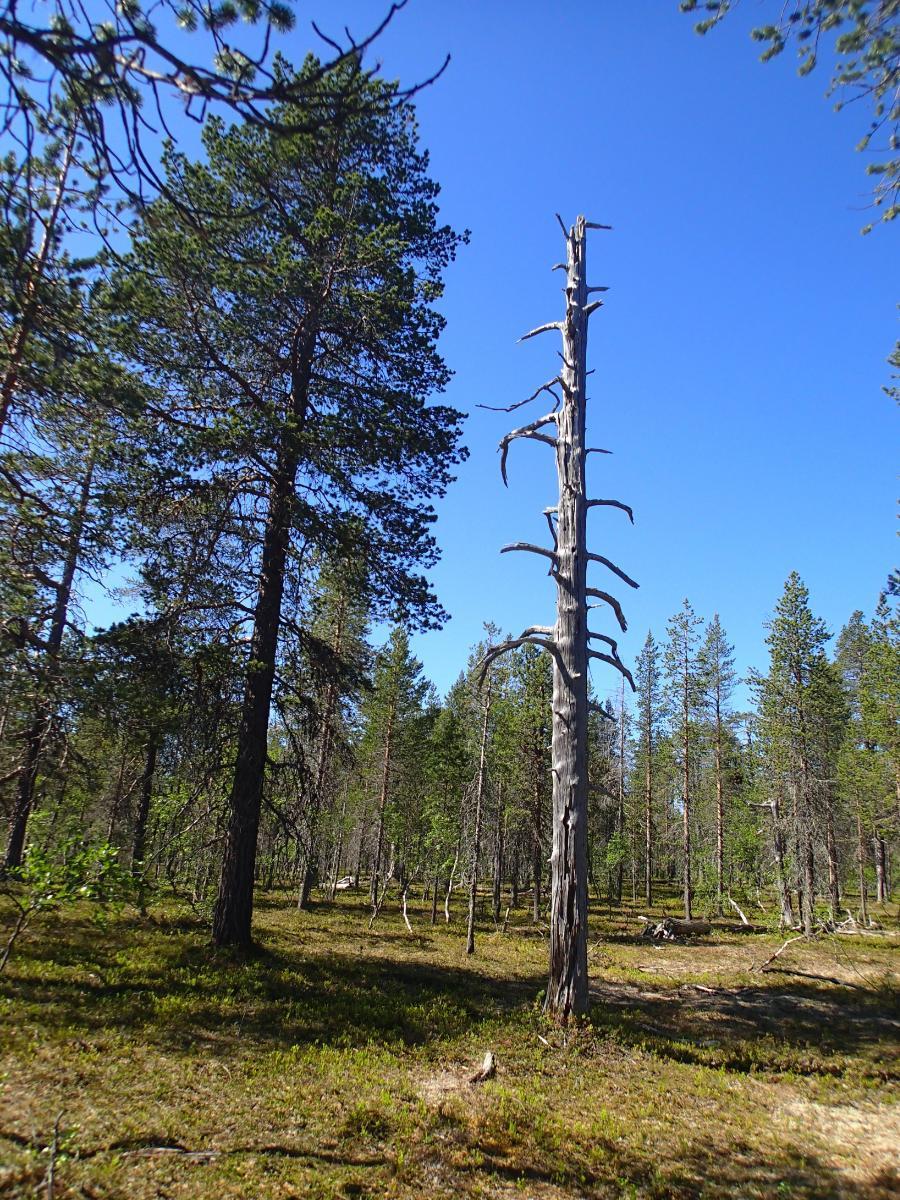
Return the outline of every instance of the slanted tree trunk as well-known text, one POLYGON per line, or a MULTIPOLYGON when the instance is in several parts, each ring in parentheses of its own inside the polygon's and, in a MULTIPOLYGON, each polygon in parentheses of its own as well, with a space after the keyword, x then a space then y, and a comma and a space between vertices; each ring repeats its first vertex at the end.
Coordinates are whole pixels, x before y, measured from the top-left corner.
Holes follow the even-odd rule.
POLYGON ((632 586, 638 586, 606 558, 587 550, 586 521, 589 506, 604 505, 627 508, 617 501, 588 500, 586 490, 586 357, 588 318, 601 301, 588 302, 589 289, 586 278, 586 229, 592 227, 581 215, 565 234, 567 251, 564 319, 533 329, 525 338, 554 329, 562 334, 561 374, 534 394, 560 387, 555 410, 511 433, 501 441, 501 471, 505 479, 506 454, 512 439, 526 437, 552 445, 555 450, 559 491, 557 506, 546 511, 554 543, 553 550, 518 542, 503 550, 525 550, 548 558, 557 587, 556 625, 530 627, 520 637, 491 648, 483 661, 484 667, 497 656, 524 643, 538 644, 553 657, 552 742, 553 813, 551 867, 550 964, 545 1009, 561 1022, 588 1011, 587 946, 588 863, 587 830, 588 767, 588 661, 592 656, 613 665, 631 680, 619 658, 614 640, 588 631, 587 599, 590 595, 611 606, 624 629, 624 620, 619 603, 606 593, 587 586, 587 566, 589 559, 604 565, 632 586), (612 654, 588 649, 591 636, 608 644, 612 654), (556 438, 538 431, 549 425, 556 425, 556 438))
POLYGON ((44 654, 46 677, 43 683, 44 694, 38 703, 36 711, 25 737, 25 755, 17 782, 16 798, 4 862, 4 870, 20 868, 23 860, 28 821, 31 813, 41 751, 52 726, 54 714, 52 691, 56 681, 52 677, 57 667, 68 618, 68 612, 90 501, 96 455, 92 445, 82 481, 77 505, 70 528, 62 573, 56 588, 56 598, 44 654))
POLYGON ((248 947, 252 941, 253 892, 259 825, 267 751, 268 731, 296 477, 299 461, 298 435, 305 423, 316 338, 312 323, 298 335, 291 399, 291 427, 285 430, 274 468, 263 544, 254 618, 237 741, 235 768, 229 802, 229 816, 212 929, 214 943, 220 946, 248 947))

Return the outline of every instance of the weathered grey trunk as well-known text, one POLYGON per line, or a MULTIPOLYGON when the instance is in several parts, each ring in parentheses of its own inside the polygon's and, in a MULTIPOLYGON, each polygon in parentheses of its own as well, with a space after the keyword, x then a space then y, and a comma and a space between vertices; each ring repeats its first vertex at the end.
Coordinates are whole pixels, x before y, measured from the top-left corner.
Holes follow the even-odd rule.
POLYGON ((555 449, 559 495, 556 507, 545 510, 554 543, 553 550, 518 542, 503 551, 524 550, 549 558, 557 589, 557 610, 555 626, 532 626, 519 637, 493 647, 485 657, 483 669, 498 655, 526 642, 539 645, 553 657, 552 732, 552 828, 549 984, 544 1008, 562 1022, 588 1011, 587 943, 588 871, 587 824, 588 776, 588 659, 598 658, 616 667, 631 681, 630 675, 619 659, 615 641, 587 629, 588 596, 592 596, 613 607, 622 628, 626 627, 619 603, 609 594, 587 586, 587 562, 600 562, 632 586, 638 586, 606 558, 587 551, 587 512, 592 505, 609 505, 631 512, 619 502, 586 498, 586 460, 591 448, 586 445, 586 359, 588 318, 601 302, 588 302, 589 289, 586 277, 586 229, 599 228, 581 217, 566 231, 567 260, 559 266, 566 271, 566 310, 564 319, 533 329, 525 338, 554 329, 562 334, 562 366, 560 374, 533 394, 549 391, 556 399, 554 411, 508 434, 500 443, 502 476, 506 482, 506 455, 512 439, 525 437, 551 445, 555 449), (610 645, 611 655, 588 649, 591 636, 610 645), (549 425, 556 425, 556 438, 538 431, 549 425))

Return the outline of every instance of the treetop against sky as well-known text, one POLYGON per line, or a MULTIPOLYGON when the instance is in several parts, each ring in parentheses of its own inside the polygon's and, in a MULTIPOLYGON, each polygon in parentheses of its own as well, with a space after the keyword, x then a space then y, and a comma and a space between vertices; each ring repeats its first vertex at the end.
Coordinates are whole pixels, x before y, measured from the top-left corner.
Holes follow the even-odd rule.
MULTIPOLYGON (((882 391, 896 328, 897 238, 890 227, 859 236, 871 217, 864 156, 852 153, 865 117, 852 105, 836 116, 827 98, 828 68, 798 80, 791 52, 763 67, 748 33, 762 19, 756 6, 739 6, 710 38, 698 38, 675 2, 643 6, 612 0, 596 5, 416 0, 396 16, 371 53, 389 79, 423 80, 451 53, 448 71, 416 97, 422 137, 441 187, 442 218, 473 235, 448 276, 442 349, 455 374, 445 399, 470 414, 465 437, 472 454, 439 510, 437 533, 444 559, 432 573, 440 599, 453 618, 442 632, 418 636, 413 645, 442 691, 450 685, 487 618, 514 633, 529 623, 552 619, 553 589, 537 559, 497 553, 508 542, 546 538, 543 508, 554 501, 554 469, 547 446, 518 444, 509 459, 510 490, 502 487, 496 450, 510 417, 478 408, 519 402, 556 371, 556 344, 546 338, 515 345, 524 331, 561 316, 558 211, 568 223, 580 212, 614 229, 591 237, 588 283, 611 286, 590 330, 589 442, 615 452, 589 459, 590 491, 634 506, 635 527, 616 509, 592 510, 591 544, 642 583, 626 597, 629 628, 620 650, 633 663, 649 626, 659 635, 686 594, 700 614, 719 613, 737 649, 739 672, 764 658, 763 626, 790 570, 797 568, 832 631, 857 607, 870 612, 894 560, 896 413, 882 391)), ((370 0, 300 5, 295 28, 278 43, 295 63, 316 44, 310 20, 327 32, 367 33, 382 7, 370 0)), ((595 683, 603 696, 619 686, 604 670, 595 683)))

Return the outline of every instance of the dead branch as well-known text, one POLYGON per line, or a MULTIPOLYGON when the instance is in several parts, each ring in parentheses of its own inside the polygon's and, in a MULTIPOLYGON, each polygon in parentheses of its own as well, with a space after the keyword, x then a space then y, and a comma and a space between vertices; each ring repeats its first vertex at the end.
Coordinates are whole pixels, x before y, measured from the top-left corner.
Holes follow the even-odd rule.
POLYGON ((595 561, 605 566, 630 586, 636 589, 641 586, 610 560, 604 556, 590 551, 587 556, 589 561, 595 561))
POLYGON ((544 332, 553 331, 561 331, 562 327, 562 323, 557 321, 544 324, 529 331, 518 339, 520 343, 544 332))
POLYGON ((501 548, 500 553, 504 553, 518 551, 525 551, 534 553, 549 558, 556 566, 557 558, 557 554, 549 549, 524 542, 517 542, 505 546, 501 548))
POLYGON ((508 481, 506 469, 507 455, 510 443, 519 438, 526 438, 542 442, 556 448, 556 438, 536 432, 542 427, 551 423, 556 423, 557 417, 555 413, 551 412, 532 422, 505 435, 500 441, 498 447, 501 454, 500 470, 504 485, 508 487, 508 481))
POLYGON ((617 508, 625 512, 628 516, 631 523, 634 524, 634 520, 633 511, 631 507, 621 502, 611 499, 591 499, 586 502, 588 508, 599 506, 608 506, 617 508))
POLYGON ((553 389, 555 385, 561 385, 562 381, 559 374, 552 379, 541 385, 529 396, 523 400, 508 406, 502 406, 476 405, 476 407, 489 411, 500 412, 512 412, 535 400, 542 392, 546 392, 553 397, 557 408, 561 400, 553 389))
POLYGON ((806 940, 806 934, 802 933, 786 940, 782 946, 765 961, 752 969, 761 971, 765 970, 768 966, 786 950, 788 946, 800 940, 806 940))
POLYGON ((621 605, 616 598, 606 592, 592 587, 585 588, 585 595, 589 597, 594 597, 603 601, 612 607, 622 631, 627 632, 627 625, 621 605))

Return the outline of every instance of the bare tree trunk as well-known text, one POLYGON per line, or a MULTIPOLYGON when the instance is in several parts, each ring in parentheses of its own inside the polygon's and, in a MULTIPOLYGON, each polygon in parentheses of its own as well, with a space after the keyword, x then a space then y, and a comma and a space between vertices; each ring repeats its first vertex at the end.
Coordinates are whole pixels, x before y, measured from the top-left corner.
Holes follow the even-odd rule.
POLYGON ((716 795, 716 857, 717 915, 721 916, 723 912, 724 842, 724 805, 722 767, 722 721, 720 700, 717 693, 716 698, 715 771, 716 795))
MULTIPOLYGON (((40 755, 53 721, 52 692, 40 700, 25 739, 25 758, 18 778, 16 799, 4 861, 4 870, 19 868, 22 863, 28 822, 32 808, 40 755)), ((71 523, 62 574, 56 589, 56 598, 45 653, 48 675, 56 668, 67 624, 69 607, 90 500, 96 454, 92 445, 81 485, 77 507, 71 523)), ((42 684, 46 692, 51 692, 55 681, 48 679, 42 684)))
POLYGON ((390 766, 394 723, 396 715, 396 709, 393 702, 389 710, 385 736, 382 770, 382 777, 379 802, 376 844, 371 883, 371 901, 373 908, 377 910, 379 882, 383 849, 385 815, 389 792, 390 766))
POLYGON ((158 749, 158 743, 155 735, 151 735, 147 745, 143 772, 141 779, 141 790, 132 843, 132 859, 131 866, 132 874, 137 878, 142 878, 146 843, 146 836, 150 810, 158 749))
POLYGON ((781 912, 781 925, 788 928, 794 927, 794 920, 790 890, 788 884, 785 869, 785 844, 780 815, 778 797, 774 796, 771 802, 771 807, 773 830, 773 841, 777 882, 781 912))
POLYGON ((492 889, 492 900, 493 918, 496 925, 500 919, 502 878, 504 853, 504 832, 505 816, 502 798, 502 779, 497 783, 497 801, 492 889))
POLYGON ((475 809, 475 818, 471 866, 466 953, 473 954, 475 949, 475 914, 477 891, 482 813, 489 720, 491 704, 491 681, 489 676, 487 683, 483 703, 483 719, 478 773, 476 786, 475 809))
POLYGON ((685 673, 683 703, 683 803, 682 826, 683 878, 683 897, 685 920, 692 920, 691 844, 690 827, 690 746, 688 700, 687 663, 685 663, 685 673))
POLYGON ((862 804, 860 795, 857 791, 856 798, 857 852, 858 882, 860 899, 859 906, 859 915, 862 925, 867 926, 869 921, 868 906, 867 883, 865 870, 867 858, 862 812, 862 804))
POLYGON ((886 903, 888 899, 886 860, 886 851, 884 839, 877 833, 872 836, 876 879, 876 903, 886 903))
MULTIPOLYGON (((625 819, 625 736, 624 705, 624 677, 621 681, 619 703, 619 765, 617 785, 617 798, 616 831, 620 838, 624 837, 625 819)), ((621 905, 623 892, 624 862, 620 854, 616 869, 615 894, 617 903, 621 905)), ((621 852, 621 843, 618 848, 621 852)))
POLYGON ((645 856, 645 902, 648 907, 652 905, 652 876, 653 854, 652 836, 653 832, 652 819, 652 800, 653 796, 652 781, 652 730, 648 727, 645 772, 645 810, 644 814, 645 856))
POLYGON ((532 839, 532 880, 533 884, 532 903, 532 920, 536 925, 540 920, 542 873, 543 867, 541 837, 542 813, 540 781, 536 779, 534 785, 534 801, 532 839))
POLYGON ((586 519, 589 506, 610 505, 631 512, 619 501, 587 500, 585 481, 588 448, 585 440, 587 319, 601 302, 588 302, 589 289, 586 279, 586 229, 595 227, 579 215, 573 227, 566 231, 566 310, 564 320, 537 327, 524 337, 556 329, 562 334, 561 374, 533 395, 549 390, 558 400, 553 412, 511 433, 501 441, 501 471, 505 479, 506 454, 512 439, 526 437, 549 444, 555 449, 559 490, 558 505, 546 511, 554 543, 553 550, 519 542, 503 550, 525 550, 549 558, 557 589, 556 625, 530 627, 520 637, 490 648, 482 669, 496 656, 524 643, 536 644, 551 653, 553 660, 552 736, 553 838, 551 861, 550 967, 545 1009, 561 1022, 588 1011, 587 942, 588 661, 591 656, 615 666, 632 682, 611 638, 587 630, 587 597, 592 596, 612 607, 623 629, 625 624, 619 603, 607 593, 587 586, 587 561, 599 562, 632 586, 638 585, 607 559, 587 550, 586 519), (589 637, 607 643, 612 654, 588 649, 589 637), (555 423, 556 438, 538 431, 555 423))
POLYGON ((834 822, 834 818, 832 797, 829 789, 826 799, 826 848, 828 860, 829 893, 832 921, 838 921, 840 914, 840 868, 838 858, 834 822))

